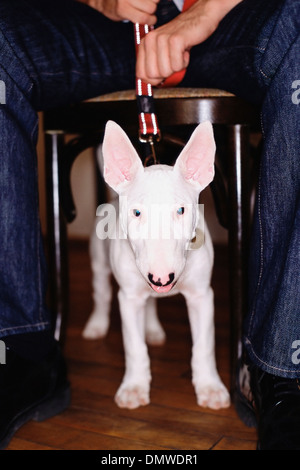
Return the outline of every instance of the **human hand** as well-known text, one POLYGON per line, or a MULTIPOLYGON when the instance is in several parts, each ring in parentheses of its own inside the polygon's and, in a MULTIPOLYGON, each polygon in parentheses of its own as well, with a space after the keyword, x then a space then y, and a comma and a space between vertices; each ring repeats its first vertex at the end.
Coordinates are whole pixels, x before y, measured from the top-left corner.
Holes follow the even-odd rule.
POLYGON ((165 79, 170 76, 175 72, 179 72, 188 66, 190 58, 190 51, 192 47, 206 40, 216 29, 221 20, 240 0, 198 0, 195 4, 168 23, 148 33, 141 42, 138 53, 136 68, 136 73, 137 77, 154 86, 158 85, 165 79))
POLYGON ((88 0, 88 4, 99 11, 107 17, 115 21, 129 20, 134 23, 153 25, 155 24, 157 19, 155 15, 156 10, 159 0, 88 0))

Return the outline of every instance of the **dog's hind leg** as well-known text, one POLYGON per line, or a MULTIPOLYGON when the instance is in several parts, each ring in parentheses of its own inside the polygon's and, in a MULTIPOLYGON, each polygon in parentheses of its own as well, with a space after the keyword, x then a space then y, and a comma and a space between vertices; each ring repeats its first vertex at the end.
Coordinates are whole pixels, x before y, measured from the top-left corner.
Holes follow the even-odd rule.
POLYGON ((153 297, 149 297, 147 301, 146 308, 145 330, 146 342, 150 345, 158 346, 164 344, 166 337, 164 330, 159 320, 157 313, 156 299, 153 297))
POLYGON ((91 236, 90 247, 90 251, 91 265, 93 274, 92 279, 93 292, 94 308, 87 322, 83 331, 83 337, 86 339, 97 339, 105 336, 109 327, 109 319, 112 294, 111 275, 111 271, 108 256, 108 251, 107 240, 101 240, 97 238, 95 230, 91 236))

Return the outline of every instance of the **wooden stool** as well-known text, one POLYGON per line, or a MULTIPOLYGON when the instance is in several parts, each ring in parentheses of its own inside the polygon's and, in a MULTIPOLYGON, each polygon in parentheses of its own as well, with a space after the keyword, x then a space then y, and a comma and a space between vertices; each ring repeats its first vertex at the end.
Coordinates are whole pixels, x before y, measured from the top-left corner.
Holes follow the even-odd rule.
MULTIPOLYGON (((232 385, 233 385, 237 358, 240 353, 240 343, 242 319, 247 307, 247 263, 250 227, 250 195, 251 181, 249 149, 249 139, 250 129, 258 127, 258 112, 249 104, 229 93, 213 89, 175 88, 153 89, 157 116, 162 135, 170 142, 181 144, 182 140, 177 137, 181 132, 189 134, 198 123, 209 119, 214 125, 215 130, 221 128, 225 138, 225 144, 219 147, 217 142, 216 177, 211 186, 220 223, 228 229, 230 274, 231 346, 232 385)), ((134 89, 109 94, 65 107, 46 111, 44 115, 44 126, 46 146, 47 207, 51 309, 56 315, 56 338, 61 339, 62 323, 66 321, 68 309, 68 275, 66 229, 66 222, 72 221, 76 215, 70 183, 70 173, 73 162, 82 151, 89 147, 95 147, 102 141, 105 125, 108 120, 114 120, 131 136, 137 136, 137 108, 134 89), (76 134, 76 138, 66 143, 64 137, 68 134, 76 134)), ((104 201, 103 190, 100 185, 99 203, 104 201)))

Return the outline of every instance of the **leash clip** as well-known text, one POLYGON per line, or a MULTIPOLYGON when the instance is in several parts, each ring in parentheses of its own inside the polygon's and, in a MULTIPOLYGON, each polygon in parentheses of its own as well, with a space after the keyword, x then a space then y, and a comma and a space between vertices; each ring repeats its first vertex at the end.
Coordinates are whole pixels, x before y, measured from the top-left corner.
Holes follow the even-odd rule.
POLYGON ((139 139, 141 143, 148 144, 150 149, 150 153, 144 160, 144 167, 154 164, 159 164, 159 161, 156 154, 155 147, 155 143, 159 142, 161 138, 161 136, 160 132, 156 135, 150 134, 144 135, 140 133, 139 134, 139 139))

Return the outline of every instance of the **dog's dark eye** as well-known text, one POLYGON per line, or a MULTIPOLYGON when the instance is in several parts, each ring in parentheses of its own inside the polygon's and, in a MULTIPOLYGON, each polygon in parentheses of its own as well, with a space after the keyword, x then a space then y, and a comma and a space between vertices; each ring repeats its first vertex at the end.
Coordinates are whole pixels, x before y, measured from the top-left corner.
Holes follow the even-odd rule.
POLYGON ((136 217, 140 217, 141 213, 138 209, 133 209, 133 215, 136 217))
POLYGON ((184 207, 180 207, 177 211, 178 216, 179 215, 183 215, 184 213, 184 207))

